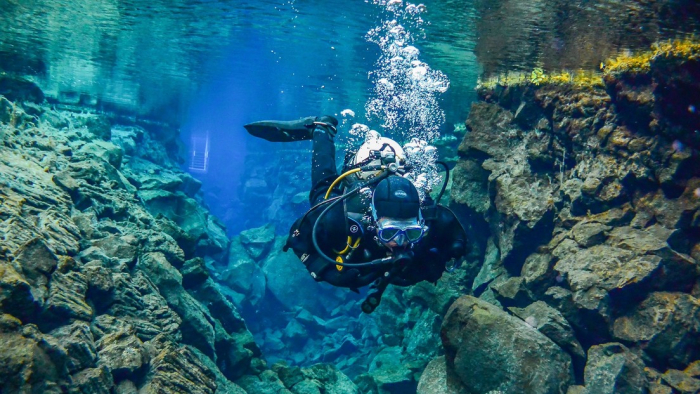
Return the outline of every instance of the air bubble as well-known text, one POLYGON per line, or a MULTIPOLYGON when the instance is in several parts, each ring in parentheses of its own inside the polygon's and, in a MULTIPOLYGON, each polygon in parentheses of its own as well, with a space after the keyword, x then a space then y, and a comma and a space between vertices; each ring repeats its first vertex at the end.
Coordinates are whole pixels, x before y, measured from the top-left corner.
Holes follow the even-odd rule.
MULTIPOLYGON (((386 136, 400 142, 413 141, 405 146, 409 160, 414 169, 406 176, 415 183, 422 197, 442 182, 436 165, 437 150, 428 143, 439 137, 439 128, 445 120, 445 114, 439 106, 437 96, 449 89, 449 80, 447 76, 419 59, 420 51, 415 44, 415 37, 421 37, 425 34, 422 29, 423 20, 418 16, 427 9, 423 4, 402 3, 383 0, 373 0, 374 5, 384 6, 391 16, 380 25, 368 31, 365 39, 379 46, 381 53, 376 69, 369 74, 374 84, 373 96, 365 105, 368 120, 379 120, 386 136), (404 8, 397 7, 400 4, 405 4, 404 8)), ((356 136, 367 135, 369 127, 356 127, 350 133, 356 136)))

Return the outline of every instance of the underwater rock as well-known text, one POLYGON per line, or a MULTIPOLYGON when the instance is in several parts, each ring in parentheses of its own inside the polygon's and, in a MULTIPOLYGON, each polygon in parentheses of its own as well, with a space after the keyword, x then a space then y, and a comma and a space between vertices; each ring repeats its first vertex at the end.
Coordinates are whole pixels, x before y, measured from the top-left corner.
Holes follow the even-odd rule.
POLYGON ((524 285, 532 292, 540 295, 544 293, 549 285, 553 284, 556 276, 553 270, 553 264, 554 260, 552 255, 541 253, 533 253, 526 258, 521 271, 521 276, 524 280, 524 285))
MULTIPOLYGON (((124 161, 124 172, 130 174, 133 157, 103 139, 109 139, 108 123, 90 124, 92 117, 67 114, 38 106, 31 112, 56 121, 65 130, 57 131, 46 121, 34 118, 33 130, 28 126, 3 124, 1 129, 13 131, 3 136, 3 153, 0 157, 1 231, 4 235, 0 266, 0 328, 1 342, 16 349, 2 351, 2 390, 48 392, 160 392, 177 391, 214 393, 217 378, 220 382, 263 370, 260 352, 242 318, 209 277, 202 261, 222 258, 229 247, 222 225, 194 200, 181 197, 195 194, 200 184, 189 175, 177 175, 177 165, 170 162, 165 148, 146 131, 139 137, 151 147, 134 146, 130 153, 137 154, 149 149, 169 161, 157 171, 173 171, 177 197, 202 216, 200 222, 176 223, 165 218, 155 218, 135 194, 137 190, 117 167, 124 161), (202 348, 201 354, 218 373, 213 375, 182 343, 202 348), (183 231, 187 230, 199 237, 194 239, 183 231)), ((18 110, 16 120, 24 122, 24 113, 18 110)), ((223 388, 235 390, 236 386, 223 384, 223 388)), ((138 180, 150 178, 133 175, 138 180)))
POLYGON ((423 311, 413 327, 405 336, 403 343, 406 349, 406 353, 421 361, 423 368, 432 359, 437 356, 440 349, 441 342, 439 336, 441 322, 441 318, 436 313, 429 309, 423 311))
POLYGON ((413 376, 413 372, 409 369, 401 362, 402 356, 402 350, 398 347, 388 347, 381 350, 371 361, 368 374, 376 386, 379 393, 393 394, 397 394, 415 391, 417 384, 413 376))
POLYGON ((183 276, 183 286, 187 289, 191 289, 200 285, 209 278, 209 274, 207 269, 202 258, 195 258, 186 261, 184 265, 180 270, 183 276))
POLYGON ((165 232, 151 231, 138 232, 139 238, 139 243, 141 244, 140 253, 143 255, 149 253, 160 253, 174 268, 182 267, 185 261, 185 255, 183 250, 179 248, 179 246, 175 239, 165 232))
POLYGON ((207 279, 198 286, 191 289, 190 294, 205 307, 209 313, 208 320, 213 322, 216 335, 215 342, 217 355, 216 360, 222 373, 232 380, 247 372, 254 357, 259 357, 261 353, 251 334, 247 329, 244 321, 234 306, 221 292, 218 285, 212 279, 207 279))
POLYGON ((607 226, 601 223, 593 221, 593 222, 582 221, 578 223, 571 229, 570 236, 573 240, 577 242, 580 246, 585 248, 600 244, 604 242, 606 238, 606 232, 611 230, 612 226, 607 226))
POLYGON ((504 159, 509 156, 511 147, 509 131, 508 127, 513 119, 513 114, 497 105, 481 102, 477 102, 472 104, 469 117, 466 123, 468 131, 465 135, 459 147, 459 153, 467 157, 472 156, 472 152, 476 152, 500 159, 504 159))
POLYGON ((0 262, 0 308, 5 312, 15 315, 21 319, 28 320, 43 304, 47 292, 46 285, 47 279, 42 279, 41 284, 37 287, 33 288, 31 284, 16 270, 11 265, 4 262, 0 262))
POLYGON ((139 243, 138 238, 130 234, 128 235, 110 235, 91 241, 92 246, 98 247, 104 254, 112 259, 116 259, 115 263, 124 263, 131 265, 135 260, 137 255, 139 243))
POLYGON ((212 360, 197 349, 193 347, 188 347, 188 350, 192 352, 203 365, 215 375, 216 390, 215 394, 248 394, 245 390, 224 376, 217 366, 212 360))
POLYGON ((97 140, 81 146, 75 154, 81 155, 92 156, 107 162, 116 168, 119 169, 122 163, 123 155, 121 148, 109 142, 105 141, 97 140))
POLYGON ((150 342, 155 352, 152 357, 146 377, 146 382, 139 391, 146 393, 181 392, 196 394, 214 394, 216 390, 216 377, 198 358, 193 352, 186 347, 178 345, 161 334, 150 342))
POLYGON ((69 372, 73 373, 80 370, 96 366, 97 356, 97 351, 92 333, 89 325, 84 322, 77 321, 72 324, 60 327, 49 333, 57 338, 65 349, 68 357, 67 367, 69 372))
POLYGON ((262 270, 265 275, 268 291, 274 296, 276 300, 288 310, 293 310, 297 307, 301 307, 316 315, 321 315, 325 310, 318 294, 319 285, 304 268, 302 263, 292 251, 285 252, 281 251, 282 244, 286 241, 286 237, 277 237, 273 250, 261 264, 262 270))
POLYGON ((128 330, 120 331, 103 336, 96 344, 99 358, 99 364, 106 366, 114 377, 118 379, 127 378, 133 378, 133 375, 149 362, 148 355, 141 341, 135 335, 135 330, 130 326, 128 330))
POLYGON ((13 260, 13 265, 19 269, 28 281, 32 284, 34 288, 44 288, 41 293, 37 294, 37 298, 42 299, 46 297, 41 294, 46 292, 45 288, 50 277, 58 265, 58 258, 47 246, 43 240, 39 238, 35 238, 25 244, 16 252, 16 256, 13 260))
POLYGON ((449 307, 464 291, 454 283, 463 280, 457 276, 457 271, 450 276, 444 274, 438 281, 437 286, 426 282, 420 282, 406 289, 404 295, 406 302, 410 304, 415 303, 427 306, 441 318, 446 312, 449 307))
POLYGON ((696 298, 688 294, 663 292, 653 292, 646 299, 623 316, 615 320, 613 326, 614 337, 623 341, 636 342, 643 342, 645 352, 661 363, 676 368, 684 367, 694 360, 700 359, 700 348, 696 345, 700 334, 700 304, 696 298))
POLYGON ((535 328, 571 355, 574 368, 576 373, 582 372, 585 364, 586 355, 573 330, 569 323, 560 312, 541 301, 537 301, 524 308, 518 308, 512 307, 508 309, 530 326, 535 328))
POLYGON ((340 394, 359 394, 358 388, 348 377, 331 365, 327 364, 317 364, 306 368, 290 367, 283 363, 278 363, 272 366, 272 370, 276 372, 283 383, 294 394, 313 394, 317 393, 340 394))
POLYGON ((41 334, 35 326, 29 325, 20 327, 21 323, 9 315, 3 315, 1 319, 4 326, 0 333, 0 380, 4 391, 11 392, 20 392, 24 391, 46 393, 62 393, 61 387, 67 383, 66 357, 65 350, 61 349, 51 338, 41 334))
POLYGON ((285 342, 293 345, 294 346, 302 346, 308 339, 308 335, 307 331, 304 326, 300 324, 297 320, 291 320, 285 329, 284 333, 286 340, 285 342))
MULTIPOLYGON (((698 84, 691 76, 698 69, 697 50, 682 43, 663 44, 674 48, 671 53, 648 57, 648 68, 606 74, 607 91, 597 87, 581 88, 574 86, 502 86, 478 92, 484 102, 473 105, 467 125, 470 130, 463 139, 452 192, 454 209, 477 229, 472 248, 483 262, 481 270, 464 278, 475 296, 505 305, 544 300, 558 311, 552 322, 566 320, 572 328, 555 331, 587 346, 620 340, 650 366, 681 368, 699 355, 687 345, 698 339, 694 302, 698 292, 698 240, 700 171, 697 133, 687 133, 700 125, 695 105, 689 106, 691 92, 698 84)), ((650 392, 671 392, 659 375, 649 387, 650 392)), ((573 354, 579 380, 582 358, 580 345, 567 350, 573 354)), ((597 392, 586 387, 572 386, 570 392, 597 392)))
POLYGON ((507 314, 497 307, 470 296, 462 296, 450 307, 442 325, 441 334, 446 356, 447 368, 457 375, 467 390, 477 392, 486 392, 494 390, 534 393, 546 392, 555 393, 564 393, 573 380, 571 357, 553 342, 535 329, 521 320, 507 314))
POLYGON ((90 321, 94 315, 94 311, 86 302, 85 298, 88 286, 88 279, 83 273, 72 270, 68 270, 61 272, 63 270, 58 270, 52 274, 50 282, 48 297, 44 306, 45 311, 49 320, 56 319, 77 319, 85 321, 90 321))
POLYGON ((110 394, 110 389, 114 384, 114 379, 107 367, 101 367, 99 368, 87 368, 77 373, 71 377, 72 382, 71 387, 81 393, 100 394, 110 394))
POLYGON ((240 237, 236 236, 231 239, 229 247, 228 260, 228 265, 220 277, 221 282, 235 291, 245 296, 247 301, 252 305, 255 306, 264 298, 266 286, 266 278, 260 266, 251 258, 243 247, 240 241, 240 237))
POLYGON ((151 214, 155 216, 162 215, 176 223, 184 231, 193 238, 198 240, 202 237, 206 237, 207 221, 207 215, 196 201, 181 192, 174 193, 163 190, 149 190, 140 190, 138 194, 151 214))
POLYGON ((476 294, 480 294, 484 289, 488 285, 498 278, 507 275, 507 270, 503 267, 498 248, 492 236, 488 240, 486 250, 484 256, 484 261, 477 275, 474 279, 472 285, 472 291, 476 294))
POLYGON ((585 382, 583 393, 588 394, 618 394, 647 393, 647 380, 644 374, 644 364, 641 359, 620 343, 608 343, 606 344, 592 346, 588 351, 588 360, 586 364, 584 376, 585 382))
MULTIPOLYGON (((132 156, 135 154, 137 143, 139 143, 145 131, 139 127, 118 125, 114 125, 110 131, 111 133, 110 142, 122 148, 125 155, 132 156)), ((134 160, 142 160, 137 157, 129 157, 129 164, 134 160)))
POLYGON ((680 393, 685 394, 697 393, 700 392, 700 380, 692 377, 683 371, 671 369, 668 369, 660 378, 667 384, 672 387, 680 393))
POLYGON ((322 360, 328 362, 339 359, 343 356, 352 356, 358 353, 362 348, 362 344, 351 335, 343 335, 337 330, 335 334, 331 334, 335 337, 342 337, 339 339, 331 341, 333 344, 331 348, 324 350, 322 360))
POLYGON ((259 261, 267 255, 275 240, 275 226, 271 223, 264 226, 243 231, 240 234, 240 240, 241 244, 249 254, 255 261, 259 261))
MULTIPOLYGON (((554 269, 564 275, 572 290, 577 295, 576 302, 583 308, 594 310, 599 308, 608 298, 607 293, 614 290, 620 293, 624 290, 625 286, 632 285, 649 279, 654 271, 659 268, 660 258, 642 256, 636 259, 633 252, 606 245, 597 245, 590 248, 580 250, 573 254, 565 255, 556 263, 554 269), (602 300, 598 295, 603 294, 602 300)), ((636 289, 627 289, 631 292, 636 289)))
MULTIPOLYGON (((541 236, 549 233, 552 226, 550 218, 553 214, 554 203, 556 198, 555 186, 552 180, 536 173, 529 160, 526 146, 528 141, 538 138, 535 133, 524 134, 516 125, 511 124, 513 116, 510 112, 494 104, 486 103, 474 103, 467 124, 470 130, 464 137, 459 149, 462 159, 456 167, 452 196, 454 201, 467 209, 470 215, 478 222, 473 225, 489 226, 504 265, 512 274, 521 270, 523 258, 533 251, 534 246, 542 242, 541 236), (482 217, 487 223, 477 224, 482 217)), ((475 234, 476 238, 482 237, 487 238, 482 234, 475 234)))
POLYGON ((475 160, 461 160, 456 165, 452 171, 453 186, 450 191, 450 196, 451 200, 459 204, 463 204, 478 213, 486 213, 491 206, 491 202, 487 187, 488 178, 488 174, 475 160))
MULTIPOLYGON (((4 73, 0 78, 0 95, 4 96, 10 101, 24 102, 25 101, 36 103, 40 103, 44 102, 45 98, 43 91, 33 82, 25 79, 9 76, 4 73)), ((2 122, 6 122, 6 120, 2 120, 2 122)))
POLYGON ((243 388, 248 393, 273 394, 293 394, 293 392, 286 388, 276 373, 271 370, 267 370, 258 375, 247 375, 235 381, 235 383, 243 388))
POLYGON ((132 276, 127 273, 112 274, 115 291, 111 302, 103 315, 97 316, 93 321, 93 330, 111 333, 120 328, 120 324, 132 324, 136 331, 136 335, 143 341, 151 340, 160 333, 171 335, 178 333, 182 319, 176 312, 169 307, 167 302, 155 286, 141 271, 132 276))
POLYGON ((128 163, 123 170, 126 177, 130 182, 140 190, 154 190, 152 191, 163 190, 173 192, 181 191, 183 184, 183 180, 177 173, 142 158, 134 157, 129 159, 128 163))
POLYGON ((92 115, 87 118, 85 122, 85 127, 87 127, 88 131, 98 138, 107 141, 111 140, 112 137, 111 122, 108 116, 104 115, 92 115))
POLYGON ((205 231, 206 231, 206 235, 199 239, 195 252, 199 255, 206 256, 211 260, 215 261, 220 264, 225 263, 225 255, 228 248, 229 240, 226 234, 225 226, 213 215, 208 214, 205 231))
POLYGON ((503 306, 518 306, 523 307, 529 304, 533 301, 533 296, 524 284, 524 278, 520 277, 512 277, 502 281, 494 282, 490 287, 499 303, 503 306))
MULTIPOLYGON (((575 303, 583 310, 591 311, 606 321, 611 322, 611 308, 637 301, 651 290, 689 289, 697 276, 697 266, 690 258, 671 249, 667 242, 668 232, 659 227, 652 227, 642 230, 627 226, 620 226, 605 232, 607 239, 604 244, 599 244, 580 250, 581 243, 567 238, 557 245, 552 252, 559 259, 554 267, 562 281, 566 280, 574 294, 575 303)), ((562 234, 562 236, 576 238, 573 228, 571 232, 562 234)), ((582 228, 580 222, 574 228, 582 228)))
POLYGON ((446 363, 445 356, 441 356, 432 360, 424 370, 420 378, 417 389, 417 394, 471 394, 462 384, 458 377, 451 370, 447 368, 446 363))

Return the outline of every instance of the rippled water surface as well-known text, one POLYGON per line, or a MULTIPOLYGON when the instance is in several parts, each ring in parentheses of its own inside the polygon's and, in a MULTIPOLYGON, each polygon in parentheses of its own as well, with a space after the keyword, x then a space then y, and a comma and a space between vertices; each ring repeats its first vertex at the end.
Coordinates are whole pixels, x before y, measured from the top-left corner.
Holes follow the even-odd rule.
MULTIPOLYGON (((0 0, 0 67, 6 72, 33 76, 49 96, 62 101, 115 107, 151 116, 180 121, 200 89, 235 84, 243 96, 259 93, 269 98, 263 112, 298 114, 308 108, 337 111, 340 107, 360 109, 371 95, 372 87, 368 76, 378 58, 378 46, 365 40, 366 33, 388 17, 384 8, 366 1, 191 1, 132 1, 0 0)), ((687 21, 700 12, 696 0, 681 1, 545 0, 527 2, 512 0, 450 0, 426 2, 425 24, 416 45, 432 68, 444 72, 450 80, 450 89, 441 97, 449 122, 462 121, 478 75, 506 70, 528 70, 536 66, 552 68, 593 68, 604 58, 620 51, 644 48, 659 38, 676 36, 697 28, 687 21)))

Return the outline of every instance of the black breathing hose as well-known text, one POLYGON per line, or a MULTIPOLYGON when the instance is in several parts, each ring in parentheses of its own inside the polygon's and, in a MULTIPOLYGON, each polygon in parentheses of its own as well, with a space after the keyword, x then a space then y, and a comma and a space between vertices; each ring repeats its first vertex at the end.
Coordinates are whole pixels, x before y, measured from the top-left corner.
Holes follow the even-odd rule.
MULTIPOLYGON (((321 213, 316 220, 312 229, 312 239, 314 247, 321 257, 331 263, 339 266, 358 267, 377 265, 392 263, 395 258, 389 257, 379 259, 364 263, 344 263, 334 260, 324 253, 318 244, 317 237, 317 231, 318 225, 321 221, 322 217, 332 209, 336 205, 358 192, 363 188, 376 183, 386 178, 391 175, 391 171, 386 171, 375 178, 374 178, 360 185, 354 189, 340 196, 322 202, 313 207, 312 210, 333 200, 321 213)), ((444 167, 446 172, 445 179, 440 192, 433 206, 437 206, 443 195, 449 182, 450 174, 450 170, 447 164, 441 161, 435 162, 444 167)))
POLYGON ((316 220, 312 229, 312 239, 314 247, 321 257, 331 263, 339 266, 358 267, 387 264, 393 262, 394 258, 390 257, 379 259, 364 263, 343 263, 332 259, 322 251, 318 243, 317 236, 317 228, 323 217, 327 213, 336 205, 358 192, 363 188, 376 183, 386 178, 392 174, 388 171, 386 171, 373 179, 340 196, 321 212, 316 220))
POLYGON ((436 164, 440 164, 444 167, 446 172, 445 179, 440 192, 437 198, 434 203, 434 206, 437 206, 441 199, 444 193, 449 182, 450 176, 450 170, 448 166, 445 162, 441 161, 436 161, 436 164))
POLYGON ((335 201, 336 200, 342 197, 343 196, 337 196, 326 200, 324 200, 311 207, 302 217, 297 227, 301 227, 301 226, 304 222, 305 221, 307 216, 313 211, 322 206, 335 201))

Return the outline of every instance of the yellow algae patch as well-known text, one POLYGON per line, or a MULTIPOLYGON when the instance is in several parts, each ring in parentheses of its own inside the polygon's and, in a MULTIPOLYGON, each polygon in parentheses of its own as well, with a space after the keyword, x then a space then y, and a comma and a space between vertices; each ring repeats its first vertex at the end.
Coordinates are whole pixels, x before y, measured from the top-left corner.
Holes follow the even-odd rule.
POLYGON ((589 87, 604 87, 604 76, 625 72, 640 73, 646 73, 650 71, 652 62, 660 58, 696 60, 700 58, 700 40, 693 38, 664 41, 653 44, 650 50, 637 53, 627 51, 600 63, 600 71, 582 70, 566 70, 546 72, 541 68, 536 68, 529 72, 509 72, 478 80, 476 90, 484 89, 491 90, 497 87, 502 87, 532 85, 540 86, 547 85, 568 85, 582 88, 589 87))
POLYGON ((694 60, 700 58, 700 41, 693 39, 684 39, 682 40, 673 40, 660 42, 653 44, 651 50, 636 54, 626 53, 604 62, 605 74, 610 74, 624 72, 642 73, 650 71, 652 61, 661 57, 694 60))
POLYGON ((581 87, 596 86, 604 86, 602 77, 603 73, 582 70, 574 71, 566 70, 547 74, 541 68, 537 68, 529 73, 520 72, 504 74, 497 76, 491 77, 485 80, 478 80, 476 90, 485 89, 490 90, 499 86, 504 87, 513 86, 534 85, 538 86, 547 85, 568 85, 581 87))

